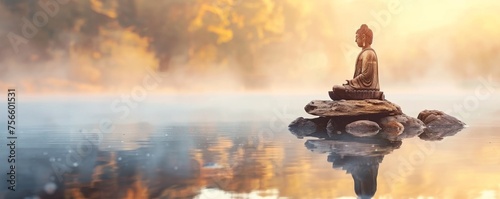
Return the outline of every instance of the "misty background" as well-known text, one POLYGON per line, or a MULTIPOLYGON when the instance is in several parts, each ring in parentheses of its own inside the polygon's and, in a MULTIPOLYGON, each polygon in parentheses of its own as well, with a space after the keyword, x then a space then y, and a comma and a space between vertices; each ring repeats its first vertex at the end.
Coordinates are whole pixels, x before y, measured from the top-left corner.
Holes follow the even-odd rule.
POLYGON ((2 0, 0 6, 0 88, 15 87, 25 93, 43 94, 50 93, 96 93, 129 91, 133 87, 140 84, 148 74, 147 69, 155 72, 163 79, 156 91, 166 93, 275 91, 284 92, 324 92, 336 84, 341 84, 352 77, 356 57, 360 50, 354 43, 355 31, 365 22, 374 32, 374 41, 372 46, 378 54, 381 86, 383 91, 441 92, 476 88, 480 83, 480 78, 496 81, 500 76, 499 62, 500 38, 500 2, 492 0, 464 1, 445 0, 441 1, 388 0, 372 1, 350 0, 317 0, 313 1, 289 0, 171 0, 156 1, 136 0, 93 0, 83 1, 61 0, 2 0), (30 22, 35 31, 28 31, 30 38, 22 31, 30 22))
MULTIPOLYGON (((16 120, 19 137, 20 170, 20 182, 28 182, 27 188, 37 191, 47 183, 52 161, 68 157, 70 147, 78 146, 84 134, 100 128, 103 121, 111 123, 116 128, 105 136, 101 145, 96 148, 100 156, 90 156, 81 162, 66 185, 58 184, 58 190, 77 198, 83 193, 96 192, 100 186, 112 194, 126 194, 134 199, 148 193, 192 194, 213 184, 210 176, 190 176, 204 170, 203 165, 215 163, 228 167, 228 186, 220 189, 236 194, 259 190, 279 190, 280 195, 294 197, 327 197, 331 195, 353 195, 352 177, 343 171, 334 171, 325 154, 312 154, 304 146, 304 140, 298 140, 288 131, 288 124, 298 117, 311 117, 302 108, 313 99, 328 99, 327 90, 352 78, 356 58, 360 50, 355 43, 355 33, 361 24, 367 24, 374 32, 373 46, 379 58, 380 87, 389 100, 401 106, 405 114, 415 117, 424 109, 441 110, 465 122, 469 127, 458 135, 437 144, 439 149, 400 183, 392 190, 384 180, 386 172, 401 169, 401 158, 415 157, 420 139, 408 140, 403 146, 385 159, 380 168, 378 194, 397 197, 442 196, 474 196, 481 193, 499 194, 498 172, 500 145, 498 137, 500 86, 500 1, 494 0, 369 0, 50 0, 0 0, 0 89, 16 88, 16 120), (144 79, 152 77, 158 85, 141 97, 135 91, 144 84, 144 79), (77 174, 89 181, 80 181, 81 189, 77 188, 77 174), (189 166, 191 160, 196 160, 194 171, 189 166), (475 179, 482 179, 475 183, 466 183, 475 179)), ((0 121, 8 121, 7 114, 0 114, 0 121)))

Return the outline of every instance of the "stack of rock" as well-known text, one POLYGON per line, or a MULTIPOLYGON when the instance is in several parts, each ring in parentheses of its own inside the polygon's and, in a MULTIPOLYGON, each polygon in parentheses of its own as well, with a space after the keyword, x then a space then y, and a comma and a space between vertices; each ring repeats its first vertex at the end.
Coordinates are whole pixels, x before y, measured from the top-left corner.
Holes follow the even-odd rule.
POLYGON ((334 139, 340 136, 369 137, 383 138, 392 141, 398 141, 402 139, 418 136, 422 139, 429 140, 439 140, 446 136, 454 135, 464 128, 465 124, 459 120, 438 110, 425 110, 421 112, 417 119, 404 114, 399 106, 387 100, 369 99, 363 100, 313 100, 305 106, 305 111, 311 115, 320 116, 316 118, 308 119, 300 117, 293 121, 289 126, 289 130, 295 135, 300 138, 312 135, 319 137, 330 138, 334 139))

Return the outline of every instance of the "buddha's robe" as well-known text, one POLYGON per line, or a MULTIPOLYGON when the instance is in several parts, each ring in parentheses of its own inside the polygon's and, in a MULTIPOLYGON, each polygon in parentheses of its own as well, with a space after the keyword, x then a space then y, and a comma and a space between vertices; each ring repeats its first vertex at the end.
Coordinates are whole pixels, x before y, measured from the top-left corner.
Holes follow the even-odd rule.
POLYGON ((378 67, 378 61, 377 56, 375 52, 372 48, 366 48, 361 51, 357 58, 355 71, 353 79, 348 81, 348 85, 355 89, 379 90, 378 67))

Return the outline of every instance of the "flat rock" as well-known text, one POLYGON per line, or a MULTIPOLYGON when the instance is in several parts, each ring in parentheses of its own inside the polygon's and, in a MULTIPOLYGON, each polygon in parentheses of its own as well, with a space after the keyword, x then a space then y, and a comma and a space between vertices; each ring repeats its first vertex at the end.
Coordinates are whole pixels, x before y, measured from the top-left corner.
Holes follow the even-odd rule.
POLYGON ((308 113, 312 115, 327 117, 344 116, 351 116, 374 115, 381 116, 398 115, 402 114, 401 108, 397 105, 386 100, 364 99, 366 100, 341 100, 337 101, 327 100, 314 100, 307 104, 304 109, 308 113))
POLYGON ((381 130, 380 126, 375 122, 367 120, 358 120, 360 121, 356 121, 349 124, 345 127, 346 132, 354 136, 359 137, 368 137, 373 136, 379 133, 379 130, 381 130))

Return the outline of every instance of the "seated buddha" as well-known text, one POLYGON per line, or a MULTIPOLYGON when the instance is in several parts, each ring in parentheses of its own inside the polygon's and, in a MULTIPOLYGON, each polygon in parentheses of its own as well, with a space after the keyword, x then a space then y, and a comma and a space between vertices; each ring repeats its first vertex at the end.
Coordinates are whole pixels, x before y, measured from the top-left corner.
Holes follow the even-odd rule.
POLYGON ((373 39, 373 31, 364 23, 356 32, 355 43, 362 49, 357 58, 355 68, 353 79, 349 80, 343 85, 335 85, 329 93, 330 97, 334 100, 347 99, 345 100, 354 99, 383 99, 383 92, 380 92, 378 73, 378 61, 377 56, 374 50, 371 46, 373 39))

